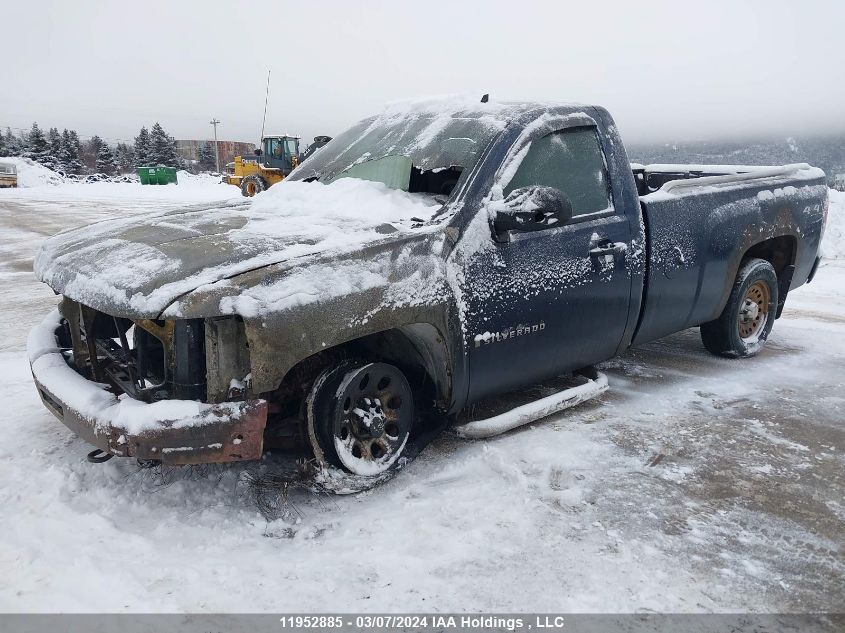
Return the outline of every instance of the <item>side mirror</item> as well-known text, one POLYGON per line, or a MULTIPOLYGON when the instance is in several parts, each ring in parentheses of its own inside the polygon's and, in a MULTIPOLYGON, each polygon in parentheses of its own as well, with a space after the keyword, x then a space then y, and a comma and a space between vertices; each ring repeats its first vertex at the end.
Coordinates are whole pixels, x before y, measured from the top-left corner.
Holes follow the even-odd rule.
POLYGON ((543 230, 563 225, 573 217, 572 206, 568 198, 556 188, 544 186, 528 186, 515 189, 503 200, 494 204, 494 230, 498 239, 504 239, 509 231, 529 232, 543 230))
POLYGON ((262 155, 262 151, 260 148, 256 148, 254 151, 254 153, 255 155, 260 157, 262 155))

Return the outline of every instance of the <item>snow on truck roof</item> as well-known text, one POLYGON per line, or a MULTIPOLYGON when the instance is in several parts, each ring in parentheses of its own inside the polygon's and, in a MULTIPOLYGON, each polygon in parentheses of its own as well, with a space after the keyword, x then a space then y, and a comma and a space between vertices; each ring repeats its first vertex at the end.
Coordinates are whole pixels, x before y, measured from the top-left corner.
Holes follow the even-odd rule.
POLYGON ((590 107, 585 104, 572 102, 544 101, 500 101, 490 100, 483 103, 477 96, 457 95, 441 97, 427 97, 405 100, 399 100, 387 103, 384 108, 382 114, 398 115, 417 112, 432 115, 444 115, 449 116, 459 113, 465 116, 502 115, 511 116, 534 110, 542 110, 560 107, 571 108, 579 108, 590 107))
POLYGON ((423 171, 460 167, 466 169, 471 168, 489 142, 509 124, 532 111, 540 113, 556 109, 584 109, 583 105, 564 103, 512 102, 481 102, 478 98, 456 97, 397 102, 389 104, 378 114, 360 121, 325 145, 320 152, 297 168, 289 177, 295 180, 317 179, 328 180, 358 164, 398 155, 410 158, 414 166, 423 171))

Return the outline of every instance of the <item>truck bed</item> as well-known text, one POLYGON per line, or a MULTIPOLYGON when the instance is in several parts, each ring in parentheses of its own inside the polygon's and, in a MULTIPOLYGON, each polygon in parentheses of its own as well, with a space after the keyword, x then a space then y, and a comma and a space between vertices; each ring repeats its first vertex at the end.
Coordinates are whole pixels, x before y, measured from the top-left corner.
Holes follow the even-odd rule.
POLYGON ((644 165, 637 163, 631 163, 639 195, 643 196, 661 189, 667 183, 680 180, 699 179, 704 177, 736 175, 775 169, 785 170, 789 173, 795 165, 789 165, 782 167, 770 166, 715 164, 654 164, 644 165))
POLYGON ((775 254, 779 271, 786 271, 788 279, 781 293, 783 301, 787 291, 805 283, 813 267, 821 237, 827 190, 824 172, 804 164, 776 167, 736 166, 693 166, 665 165, 641 167, 640 172, 644 183, 664 181, 658 190, 640 197, 646 234, 647 256, 643 303, 634 343, 649 341, 717 318, 725 305, 742 258, 752 249, 775 254))

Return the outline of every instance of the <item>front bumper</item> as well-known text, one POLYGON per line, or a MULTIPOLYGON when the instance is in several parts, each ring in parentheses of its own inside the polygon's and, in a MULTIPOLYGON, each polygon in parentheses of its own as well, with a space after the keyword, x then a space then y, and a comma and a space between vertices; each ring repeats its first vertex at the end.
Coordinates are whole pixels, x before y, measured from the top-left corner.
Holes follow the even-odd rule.
POLYGON ((212 404, 189 400, 164 400, 148 403, 112 393, 107 386, 86 379, 71 368, 62 353, 56 337, 61 317, 56 309, 43 322, 31 331, 26 345, 34 381, 44 404, 66 426, 95 447, 114 455, 158 460, 167 464, 192 464, 260 459, 263 451, 263 434, 267 419, 268 403, 260 399, 212 404))

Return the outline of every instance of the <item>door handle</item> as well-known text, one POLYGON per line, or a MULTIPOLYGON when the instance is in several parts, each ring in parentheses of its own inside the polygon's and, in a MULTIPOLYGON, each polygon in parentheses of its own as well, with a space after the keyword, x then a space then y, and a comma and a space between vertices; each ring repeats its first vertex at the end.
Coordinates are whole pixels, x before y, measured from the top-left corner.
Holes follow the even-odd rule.
POLYGON ((609 244, 592 248, 589 252, 591 256, 615 255, 618 251, 618 246, 614 242, 609 244))
POLYGON ((590 242, 589 256, 593 262, 594 267, 600 270, 607 264, 613 263, 614 267, 618 256, 623 256, 627 250, 627 245, 623 242, 614 242, 604 237, 594 234, 590 242))
POLYGON ((590 248, 589 252, 591 256, 612 255, 624 254, 627 250, 627 245, 623 242, 614 242, 606 238, 594 235, 590 242, 590 248))

